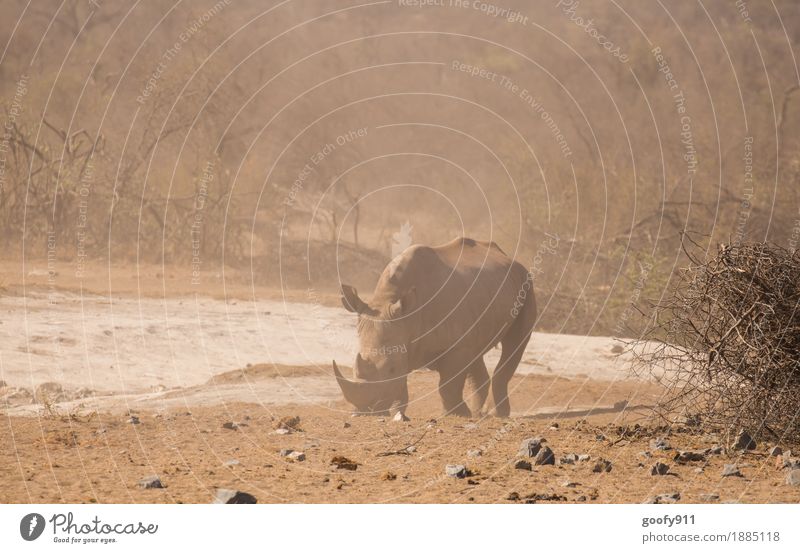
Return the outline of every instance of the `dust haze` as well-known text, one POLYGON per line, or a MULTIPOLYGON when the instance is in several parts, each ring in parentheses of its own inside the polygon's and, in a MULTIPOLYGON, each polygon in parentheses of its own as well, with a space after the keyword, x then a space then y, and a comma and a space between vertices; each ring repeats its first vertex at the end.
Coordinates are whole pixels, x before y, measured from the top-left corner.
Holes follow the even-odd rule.
MULTIPOLYGON (((651 480, 649 458, 631 458, 666 431, 645 414, 664 392, 657 380, 633 378, 618 339, 635 338, 685 262, 685 241, 713 253, 719 243, 771 241, 793 251, 800 236, 800 72, 797 65, 800 7, 793 1, 484 0, 282 1, 223 0, 182 3, 67 0, 60 3, 7 0, 0 11, 0 217, 0 405, 7 420, 0 435, 16 444, 0 472, 0 500, 7 502, 206 502, 215 488, 244 489, 264 502, 479 501, 638 501, 678 491, 688 500, 797 501, 796 489, 773 490, 783 475, 764 469, 747 482, 717 478, 720 455, 707 454, 700 473, 692 463, 673 465, 683 480, 651 480), (509 384, 512 418, 440 419, 435 378, 426 370, 409 376, 409 422, 352 417, 329 368, 332 357, 350 361, 358 350, 356 318, 340 306, 340 285, 351 284, 367 299, 389 261, 414 244, 439 245, 461 236, 493 242, 531 273, 539 311, 533 335, 509 384), (527 474, 513 467, 519 441, 543 434, 576 487, 564 488, 542 468, 527 474), (457 460, 475 472, 466 492, 441 471, 457 460), (138 481, 154 472, 170 483, 165 490, 138 490, 138 481), (359 469, 345 477, 328 461, 340 453, 355 461, 359 469), (118 460, 114 483, 102 478, 109 455, 118 460), (563 454, 590 454, 590 464, 561 462, 563 454), (299 427, 276 434, 286 416, 300 416, 299 427), (305 452, 304 461, 279 455, 286 447, 305 452), (616 464, 613 472, 592 469, 599 458, 616 464), (42 472, 41 451, 61 467, 42 472), (14 430, 32 424, 38 428, 33 438, 14 430), (213 458, 199 454, 200 443, 212 444, 213 458), (286 482, 274 467, 296 474, 286 482)), ((682 449, 713 447, 727 438, 685 433, 670 438, 682 449)), ((486 355, 491 368, 501 355, 496 349, 486 355)))

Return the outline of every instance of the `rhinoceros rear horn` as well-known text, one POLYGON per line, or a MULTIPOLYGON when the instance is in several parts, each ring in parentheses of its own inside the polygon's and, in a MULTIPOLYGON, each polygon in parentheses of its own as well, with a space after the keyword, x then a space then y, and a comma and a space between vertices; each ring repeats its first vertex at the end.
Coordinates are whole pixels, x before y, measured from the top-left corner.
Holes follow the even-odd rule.
POLYGON ((336 379, 341 389, 345 399, 359 409, 365 409, 369 407, 374 398, 371 389, 373 385, 365 382, 358 382, 349 380, 342 375, 335 361, 333 361, 333 368, 336 379))

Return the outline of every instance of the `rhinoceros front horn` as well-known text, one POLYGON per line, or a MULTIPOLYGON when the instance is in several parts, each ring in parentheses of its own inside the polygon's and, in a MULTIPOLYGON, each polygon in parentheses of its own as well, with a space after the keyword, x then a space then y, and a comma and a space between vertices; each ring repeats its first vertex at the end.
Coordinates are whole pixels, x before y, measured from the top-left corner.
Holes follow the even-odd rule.
POLYGON ((342 375, 335 361, 333 361, 333 368, 336 379, 346 400, 358 408, 363 409, 367 408, 371 403, 374 398, 372 396, 371 384, 366 382, 358 382, 349 380, 342 375))

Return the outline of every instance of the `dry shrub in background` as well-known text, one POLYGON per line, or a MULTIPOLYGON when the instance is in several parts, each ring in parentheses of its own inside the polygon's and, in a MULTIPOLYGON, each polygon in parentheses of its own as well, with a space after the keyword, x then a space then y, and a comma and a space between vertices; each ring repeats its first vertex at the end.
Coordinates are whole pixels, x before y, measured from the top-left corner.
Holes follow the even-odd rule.
POLYGON ((787 441, 800 441, 800 311, 800 254, 769 243, 744 243, 719 246, 717 254, 702 260, 687 250, 690 265, 683 269, 673 283, 671 294, 654 306, 653 318, 637 347, 637 371, 646 371, 661 380, 669 389, 661 408, 670 413, 681 412, 700 421, 703 426, 731 430, 746 429, 751 433, 787 441))

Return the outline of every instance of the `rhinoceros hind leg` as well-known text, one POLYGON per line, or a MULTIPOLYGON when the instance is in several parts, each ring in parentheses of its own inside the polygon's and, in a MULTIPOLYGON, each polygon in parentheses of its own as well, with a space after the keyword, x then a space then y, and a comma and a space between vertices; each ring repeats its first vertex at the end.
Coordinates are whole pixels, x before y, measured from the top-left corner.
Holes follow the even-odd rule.
POLYGON ((481 357, 467 369, 467 375, 472 391, 468 399, 473 417, 479 417, 481 414, 489 393, 490 385, 490 378, 485 364, 482 357, 481 357))
POLYGON ((502 352, 500 360, 492 375, 491 382, 491 386, 494 406, 493 411, 494 415, 500 417, 509 417, 511 412, 508 394, 508 385, 517 368, 525 350, 529 337, 526 337, 521 343, 515 340, 504 341, 502 345, 502 352))

